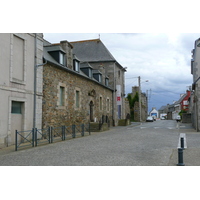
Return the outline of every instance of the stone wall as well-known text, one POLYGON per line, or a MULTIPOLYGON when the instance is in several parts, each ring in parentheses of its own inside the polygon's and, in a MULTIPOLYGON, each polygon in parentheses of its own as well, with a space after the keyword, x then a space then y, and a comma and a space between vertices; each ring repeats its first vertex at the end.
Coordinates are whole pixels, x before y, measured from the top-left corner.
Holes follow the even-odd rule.
POLYGON ((191 113, 183 113, 182 116, 182 123, 191 123, 191 113))
POLYGON ((68 125, 84 123, 88 123, 90 120, 90 105, 91 101, 94 104, 93 109, 93 117, 97 123, 101 119, 102 115, 108 116, 110 121, 112 121, 112 90, 103 86, 96 82, 82 76, 75 72, 62 68, 58 68, 52 65, 46 64, 43 68, 43 73, 44 77, 43 82, 43 121, 42 119, 43 128, 50 126, 58 127, 62 125, 68 125), (64 88, 64 103, 61 107, 59 104, 60 99, 59 92, 60 87, 64 88), (76 91, 79 91, 79 101, 80 103, 78 109, 76 106, 76 91), (100 107, 100 101, 102 101, 102 107, 100 107))

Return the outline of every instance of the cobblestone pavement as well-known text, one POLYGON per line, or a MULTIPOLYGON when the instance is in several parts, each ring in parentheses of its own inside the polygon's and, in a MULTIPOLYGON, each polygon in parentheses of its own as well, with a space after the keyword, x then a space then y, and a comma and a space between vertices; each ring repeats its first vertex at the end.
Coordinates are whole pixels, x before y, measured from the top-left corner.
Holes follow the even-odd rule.
POLYGON ((184 159, 185 165, 200 165, 199 159, 200 151, 199 143, 200 141, 200 134, 194 131, 189 124, 178 124, 174 121, 170 120, 161 120, 151 123, 132 123, 132 125, 123 127, 112 127, 109 131, 93 133, 91 135, 69 140, 46 145, 18 151, 14 152, 14 146, 5 148, 0 150, 0 165, 3 166, 176 166, 178 159, 177 147, 180 133, 185 133, 187 141, 187 148, 184 152, 184 159))

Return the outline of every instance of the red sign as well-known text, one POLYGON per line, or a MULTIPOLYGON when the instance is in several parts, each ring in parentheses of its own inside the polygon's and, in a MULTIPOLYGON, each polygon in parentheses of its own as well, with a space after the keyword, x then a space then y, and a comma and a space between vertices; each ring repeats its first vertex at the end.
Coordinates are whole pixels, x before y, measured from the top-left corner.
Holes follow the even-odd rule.
POLYGON ((120 101, 120 97, 117 97, 117 101, 120 101))

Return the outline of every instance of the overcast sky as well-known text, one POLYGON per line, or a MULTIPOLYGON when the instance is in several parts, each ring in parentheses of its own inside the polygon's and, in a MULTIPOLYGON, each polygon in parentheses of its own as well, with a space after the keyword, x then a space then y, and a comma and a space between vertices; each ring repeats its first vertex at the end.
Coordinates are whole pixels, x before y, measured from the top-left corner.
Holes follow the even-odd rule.
MULTIPOLYGON (((196 33, 173 33, 168 34, 162 33, 109 33, 100 33, 100 38, 114 57, 123 67, 127 67, 127 71, 125 75, 125 87, 126 95, 131 92, 131 88, 138 85, 138 76, 141 76, 141 84, 142 92, 148 92, 149 102, 149 111, 154 107, 158 110, 163 105, 171 104, 179 99, 181 94, 185 93, 193 81, 192 77, 190 64, 191 60, 191 51, 194 47, 194 41, 200 37, 200 34, 196 33)), ((70 42, 74 41, 94 39, 99 38, 99 33, 45 33, 44 38, 52 43, 57 43, 63 40, 67 40, 70 42)))

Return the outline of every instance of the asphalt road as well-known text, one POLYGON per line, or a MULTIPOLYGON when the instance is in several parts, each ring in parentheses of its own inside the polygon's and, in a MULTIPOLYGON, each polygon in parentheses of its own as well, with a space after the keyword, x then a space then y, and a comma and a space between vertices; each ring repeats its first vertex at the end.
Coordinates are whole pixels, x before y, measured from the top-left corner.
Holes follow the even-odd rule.
POLYGON ((129 126, 121 127, 113 127, 108 131, 97 133, 93 133, 89 136, 69 140, 23 150, 21 150, 0 156, 0 165, 3 166, 162 166, 175 165, 175 163, 169 163, 173 152, 177 147, 180 133, 186 132, 191 133, 191 137, 187 138, 187 143, 198 146, 198 141, 200 141, 200 134, 195 134, 195 132, 190 126, 183 124, 177 124, 177 122, 173 120, 159 120, 154 122, 143 123, 140 125, 133 124, 129 126))

